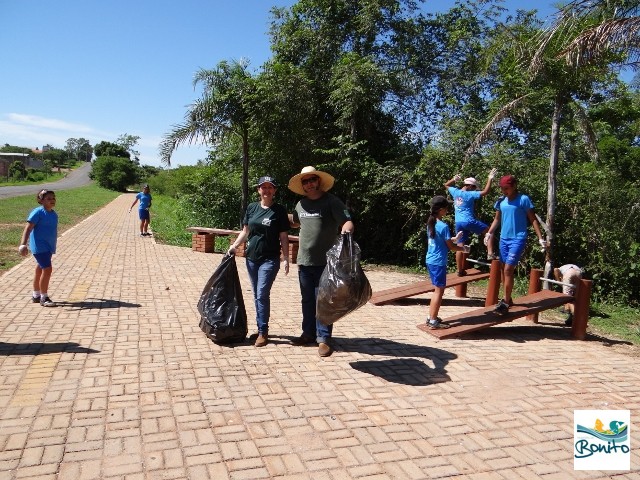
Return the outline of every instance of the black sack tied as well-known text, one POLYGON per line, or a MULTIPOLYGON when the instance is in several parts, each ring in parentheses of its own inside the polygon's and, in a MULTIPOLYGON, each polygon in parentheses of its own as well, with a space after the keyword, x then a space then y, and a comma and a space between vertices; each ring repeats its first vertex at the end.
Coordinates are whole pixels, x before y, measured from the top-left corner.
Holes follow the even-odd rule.
POLYGON ((327 264, 321 276, 318 290, 316 308, 316 315, 319 321, 326 325, 331 325, 339 319, 367 303, 372 295, 370 283, 360 265, 360 258, 361 252, 359 246, 353 239, 351 233, 346 233, 338 236, 334 244, 327 253, 327 264))
POLYGON ((198 310, 201 315, 200 328, 212 341, 218 344, 238 342, 243 342, 246 338, 248 331, 247 319, 237 267, 234 255, 225 255, 205 286, 197 305, 198 310))

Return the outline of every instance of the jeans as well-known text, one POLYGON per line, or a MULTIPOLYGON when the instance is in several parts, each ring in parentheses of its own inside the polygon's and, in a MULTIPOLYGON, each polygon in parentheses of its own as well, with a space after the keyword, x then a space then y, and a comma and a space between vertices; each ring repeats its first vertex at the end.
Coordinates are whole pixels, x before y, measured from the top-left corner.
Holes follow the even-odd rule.
POLYGON ((256 262, 246 259, 246 264, 248 272, 252 285, 256 314, 256 318, 258 333, 263 335, 268 333, 268 325, 270 314, 270 290, 280 267, 279 259, 264 259, 256 262))
POLYGON ((315 337, 318 343, 327 343, 331 337, 333 325, 328 326, 323 324, 316 319, 316 304, 318 289, 320 278, 324 270, 325 266, 303 266, 299 265, 298 269, 301 294, 302 314, 303 315, 302 326, 303 334, 311 338, 315 337))

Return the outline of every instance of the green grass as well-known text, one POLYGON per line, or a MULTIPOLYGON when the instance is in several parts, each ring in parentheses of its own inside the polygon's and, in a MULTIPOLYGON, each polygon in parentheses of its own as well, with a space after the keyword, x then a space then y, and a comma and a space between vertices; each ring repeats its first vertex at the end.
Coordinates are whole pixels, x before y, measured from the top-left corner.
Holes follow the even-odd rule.
MULTIPOLYGON (((41 183, 43 183, 43 180, 32 181, 26 180, 12 180, 8 181, 4 177, 0 179, 0 186, 14 186, 31 185, 41 183)), ((66 173, 52 173, 47 176, 44 182, 54 182, 61 179, 65 177, 66 173)))
MULTIPOLYGON (((0 267, 0 273, 9 269, 21 261, 22 257, 16 252, 29 212, 38 206, 34 195, 27 195, 0 200, 0 267)), ((120 195, 121 194, 92 185, 69 190, 62 190, 56 191, 57 204, 55 209, 59 217, 58 233, 60 234, 78 223, 120 195)))
MULTIPOLYGON (((153 205, 151 209, 151 228, 156 241, 171 245, 187 247, 191 247, 192 236, 191 232, 185 231, 188 226, 208 226, 206 225, 194 225, 188 215, 180 208, 177 200, 173 197, 156 194, 153 194, 153 205)), ((229 239, 225 237, 216 237, 216 251, 226 251, 229 246, 229 239)))

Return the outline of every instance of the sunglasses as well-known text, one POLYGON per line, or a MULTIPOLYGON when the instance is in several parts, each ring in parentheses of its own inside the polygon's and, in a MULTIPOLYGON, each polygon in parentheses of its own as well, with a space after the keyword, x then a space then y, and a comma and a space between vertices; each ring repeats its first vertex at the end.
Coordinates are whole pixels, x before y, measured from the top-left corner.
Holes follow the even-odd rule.
POLYGON ((314 176, 312 177, 311 177, 304 179, 301 181, 302 185, 306 185, 310 183, 314 183, 318 181, 320 177, 314 176))

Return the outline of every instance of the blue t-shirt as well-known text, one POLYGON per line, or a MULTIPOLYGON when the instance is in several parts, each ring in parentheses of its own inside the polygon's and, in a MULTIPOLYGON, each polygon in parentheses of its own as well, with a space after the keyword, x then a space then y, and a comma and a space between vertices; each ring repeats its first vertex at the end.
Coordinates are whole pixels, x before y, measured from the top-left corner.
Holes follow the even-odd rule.
POLYGON ((151 194, 143 193, 145 192, 141 192, 136 195, 136 197, 139 201, 139 209, 143 210, 149 208, 151 204, 152 198, 151 194))
POLYGON ((494 204, 494 209, 501 211, 501 238, 508 239, 526 239, 527 235, 528 223, 527 212, 535 207, 528 196, 524 194, 518 193, 511 201, 506 197, 502 197, 494 204))
POLYGON ((26 221, 35 225, 31 232, 29 240, 29 248, 33 254, 49 253, 56 253, 58 216, 54 210, 48 211, 41 205, 30 212, 26 221))
POLYGON ((427 230, 428 247, 426 257, 426 264, 438 265, 446 267, 448 262, 448 255, 449 249, 447 245, 447 240, 451 239, 449 226, 441 220, 437 220, 435 227, 435 238, 430 238, 427 230))
POLYGON ((474 220, 474 207, 475 201, 481 198, 481 193, 478 191, 467 191, 456 188, 452 186, 448 187, 448 191, 454 199, 455 219, 456 222, 468 222, 474 220))

